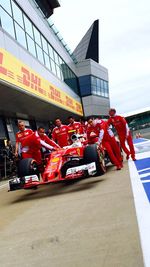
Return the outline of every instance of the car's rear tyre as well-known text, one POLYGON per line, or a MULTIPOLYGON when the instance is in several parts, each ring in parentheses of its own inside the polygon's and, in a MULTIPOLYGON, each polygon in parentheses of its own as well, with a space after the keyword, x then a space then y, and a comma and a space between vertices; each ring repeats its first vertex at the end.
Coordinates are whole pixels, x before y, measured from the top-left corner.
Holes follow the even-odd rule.
POLYGON ((84 160, 86 164, 89 163, 95 162, 96 164, 97 175, 102 175, 106 172, 106 168, 105 164, 104 155, 101 149, 98 149, 97 145, 95 144, 91 144, 93 145, 89 145, 85 148, 84 153, 84 160))
POLYGON ((39 172, 37 163, 34 159, 30 158, 25 158, 27 159, 22 159, 19 163, 18 172, 18 176, 21 177, 27 176, 29 175, 33 175, 35 174, 39 176, 39 172))

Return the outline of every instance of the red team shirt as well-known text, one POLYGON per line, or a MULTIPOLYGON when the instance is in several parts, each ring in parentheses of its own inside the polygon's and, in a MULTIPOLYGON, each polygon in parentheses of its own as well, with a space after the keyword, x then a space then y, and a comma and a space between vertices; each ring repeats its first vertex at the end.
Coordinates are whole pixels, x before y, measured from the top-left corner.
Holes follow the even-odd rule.
POLYGON ((46 143, 55 148, 60 148, 58 144, 57 144, 52 140, 45 134, 41 135, 43 136, 39 136, 41 140, 42 140, 46 143))
POLYGON ((108 125, 112 124, 115 128, 119 136, 120 135, 124 135, 122 136, 126 135, 127 130, 126 126, 127 124, 125 118, 118 115, 113 116, 115 117, 110 117, 108 120, 108 125))
POLYGON ((25 129, 24 131, 20 131, 16 133, 16 142, 20 143, 21 144, 21 148, 22 150, 24 140, 29 136, 33 134, 33 131, 30 129, 25 129))
POLYGON ((52 137, 55 142, 57 142, 57 143, 60 147, 67 146, 68 144, 68 126, 66 125, 62 125, 59 127, 56 126, 53 130, 52 133, 52 137))
POLYGON ((89 144, 93 144, 97 142, 98 140, 99 132, 96 126, 97 125, 93 126, 95 125, 88 125, 87 130, 87 136, 88 142, 89 144))
POLYGON ((21 132, 22 131, 17 132, 16 135, 16 142, 18 142, 22 143, 22 142, 25 138, 33 133, 34 132, 30 129, 25 129, 25 130, 21 132))
POLYGON ((100 131, 103 130, 104 132, 103 136, 103 140, 105 140, 105 141, 110 139, 110 136, 108 132, 108 126, 106 122, 102 120, 100 120, 96 123, 94 124, 96 125, 88 125, 87 130, 87 137, 90 144, 92 144, 96 142, 98 142, 99 136, 100 131))

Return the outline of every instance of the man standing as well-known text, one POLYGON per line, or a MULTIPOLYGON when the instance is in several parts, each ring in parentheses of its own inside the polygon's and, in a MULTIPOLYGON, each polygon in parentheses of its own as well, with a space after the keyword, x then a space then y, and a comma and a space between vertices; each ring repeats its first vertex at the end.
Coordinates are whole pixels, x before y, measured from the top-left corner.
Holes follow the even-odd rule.
POLYGON ((68 144, 68 138, 69 140, 68 131, 68 127, 67 125, 63 125, 60 119, 58 117, 57 119, 56 117, 55 122, 56 127, 53 129, 52 134, 52 139, 61 147, 67 146, 68 144))
POLYGON ((124 117, 120 116, 121 115, 116 115, 116 110, 112 108, 109 111, 110 118, 108 120, 108 125, 113 125, 117 132, 120 142, 120 144, 122 148, 126 154, 126 159, 129 159, 130 154, 133 161, 135 161, 135 152, 132 139, 131 133, 129 129, 128 125, 124 117), (130 151, 128 149, 125 144, 126 140, 127 141, 130 151))
POLYGON ((28 148, 27 146, 23 146, 23 143, 25 139, 29 136, 33 134, 33 131, 30 129, 26 129, 25 127, 25 123, 23 121, 19 121, 18 124, 19 131, 16 134, 16 141, 15 152, 15 156, 18 157, 18 155, 22 156, 23 159, 24 157, 25 159, 28 148))
POLYGON ((73 116, 69 116, 68 119, 69 122, 68 127, 69 141, 70 145, 72 143, 71 138, 72 135, 75 134, 82 134, 82 129, 81 124, 80 122, 76 122, 73 116))

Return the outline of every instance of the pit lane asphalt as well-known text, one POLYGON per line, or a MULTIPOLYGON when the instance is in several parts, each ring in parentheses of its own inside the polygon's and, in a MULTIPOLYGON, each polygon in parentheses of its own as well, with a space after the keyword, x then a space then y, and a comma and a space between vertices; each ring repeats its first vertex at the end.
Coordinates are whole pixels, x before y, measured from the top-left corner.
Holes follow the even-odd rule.
POLYGON ((30 266, 42 267, 140 267, 144 266, 140 244, 136 217, 131 188, 127 161, 125 162, 124 167, 121 171, 116 171, 112 165, 104 176, 79 180, 66 184, 64 183, 44 185, 35 190, 7 192, 7 188, 1 186, 7 182, 0 183, 0 267, 32 267, 30 266))

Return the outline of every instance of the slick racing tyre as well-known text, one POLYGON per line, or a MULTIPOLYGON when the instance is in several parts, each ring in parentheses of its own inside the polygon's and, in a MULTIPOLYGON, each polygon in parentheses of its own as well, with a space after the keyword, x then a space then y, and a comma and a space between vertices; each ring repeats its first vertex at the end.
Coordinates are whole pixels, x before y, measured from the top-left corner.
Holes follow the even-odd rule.
POLYGON ((95 162, 96 164, 97 175, 103 175, 106 171, 105 163, 104 159, 104 155, 102 151, 99 149, 98 148, 96 144, 92 144, 92 145, 87 146, 84 151, 84 160, 86 164, 89 163, 95 162))
POLYGON ((30 158, 24 158, 26 159, 22 159, 19 163, 19 166, 18 171, 19 177, 25 177, 23 176, 33 175, 35 174, 39 176, 39 172, 37 163, 34 159, 30 158))

